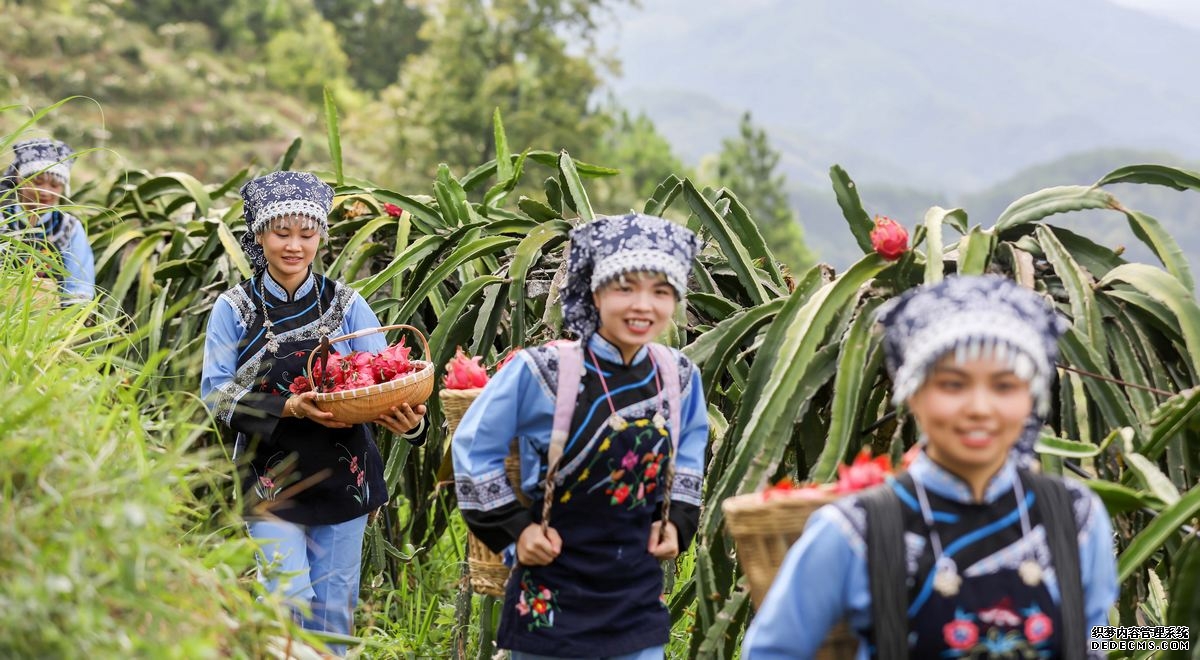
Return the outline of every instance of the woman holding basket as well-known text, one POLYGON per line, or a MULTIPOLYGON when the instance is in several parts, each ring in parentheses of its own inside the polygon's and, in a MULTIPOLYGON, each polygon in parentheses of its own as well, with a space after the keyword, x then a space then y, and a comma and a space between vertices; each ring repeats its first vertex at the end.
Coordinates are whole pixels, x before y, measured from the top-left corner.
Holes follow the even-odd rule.
POLYGON ((1110 519, 1099 498, 1081 483, 1032 473, 1033 445, 1050 405, 1058 339, 1067 325, 1039 294, 996 276, 963 276, 907 292, 878 310, 895 403, 908 407, 920 430, 923 449, 905 474, 884 485, 836 501, 813 513, 801 538, 792 547, 746 637, 742 650, 747 659, 811 658, 832 626, 844 618, 863 638, 859 658, 1084 658, 1091 626, 1104 625, 1118 589, 1110 519))
POLYGON ((497 642, 517 659, 566 658, 662 659, 669 632, 669 615, 663 599, 660 561, 673 558, 687 547, 697 528, 703 463, 709 428, 698 369, 678 351, 652 342, 666 327, 686 290, 687 275, 700 243, 690 230, 660 218, 634 214, 600 219, 571 231, 567 283, 562 296, 565 325, 581 339, 524 350, 489 382, 464 416, 452 441, 458 503, 470 530, 497 553, 515 544, 516 565, 507 583, 497 642), (522 507, 505 475, 504 462, 511 440, 518 437, 523 489, 535 505, 522 507))
MULTIPOLYGON (((358 595, 362 544, 368 515, 388 500, 381 459, 367 424, 346 425, 314 405, 315 392, 292 393, 297 377, 309 377, 305 370, 310 354, 322 339, 380 326, 377 318, 362 296, 346 285, 313 272, 311 266, 321 240, 327 237, 333 190, 311 173, 280 171, 251 180, 241 190, 248 229, 241 243, 253 266, 252 278, 222 293, 214 305, 207 328, 201 394, 216 418, 236 433, 234 458, 244 465, 241 486, 250 535, 261 542, 260 577, 270 591, 280 591, 297 600, 304 628, 350 635, 358 595)), ((398 435, 420 425, 426 406, 402 404, 374 421, 398 435)), ((334 350, 376 352, 387 347, 383 334, 372 334, 334 345, 334 350)))

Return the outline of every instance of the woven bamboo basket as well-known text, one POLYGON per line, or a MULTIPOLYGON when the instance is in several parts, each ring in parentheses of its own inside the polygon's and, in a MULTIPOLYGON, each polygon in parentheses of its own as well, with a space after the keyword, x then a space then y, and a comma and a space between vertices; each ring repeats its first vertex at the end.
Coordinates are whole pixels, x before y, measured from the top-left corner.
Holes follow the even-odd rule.
MULTIPOLYGON (((373 421, 393 407, 406 403, 414 406, 426 402, 432 393, 434 370, 431 362, 413 359, 412 363, 417 369, 394 380, 361 388, 336 392, 319 393, 312 399, 318 408, 326 412, 332 412, 336 421, 351 424, 373 421)), ((430 354, 428 344, 423 334, 417 329, 408 325, 399 324, 367 329, 330 339, 331 344, 392 330, 408 329, 419 338, 427 358, 430 354)), ((317 351, 312 351, 308 360, 308 373, 312 373, 313 360, 317 351)))
MULTIPOLYGON (((780 496, 764 499, 762 492, 727 498, 722 504, 726 525, 736 544, 738 560, 749 582, 751 599, 756 608, 761 605, 790 547, 801 535, 808 518, 817 509, 839 497, 833 493, 817 496, 780 496)), ((831 630, 815 657, 819 660, 854 660, 859 644, 859 639, 844 622, 831 630)))
MULTIPOLYGON (((503 597, 505 583, 511 570, 504 562, 503 556, 490 550, 487 545, 472 534, 468 533, 468 562, 471 584, 476 593, 496 597, 503 597)), ((448 435, 452 439, 459 424, 467 409, 483 390, 479 388, 464 390, 455 390, 443 389, 438 392, 448 427, 448 435)), ((531 502, 522 491, 519 453, 516 438, 510 444, 510 451, 505 460, 505 469, 508 480, 522 505, 529 506, 531 502)))
POLYGON ((439 392, 439 398, 441 402, 442 410, 448 425, 447 436, 452 438, 462 418, 469 407, 484 389, 478 388, 459 390, 442 388, 439 392))

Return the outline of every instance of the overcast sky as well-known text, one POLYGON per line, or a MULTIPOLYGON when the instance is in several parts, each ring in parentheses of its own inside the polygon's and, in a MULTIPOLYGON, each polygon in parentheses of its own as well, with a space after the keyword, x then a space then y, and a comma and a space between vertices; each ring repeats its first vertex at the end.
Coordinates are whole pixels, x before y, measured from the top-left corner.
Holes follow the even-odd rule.
POLYGON ((1115 4, 1137 9, 1176 20, 1195 28, 1200 29, 1200 3, 1195 0, 1109 0, 1115 4))

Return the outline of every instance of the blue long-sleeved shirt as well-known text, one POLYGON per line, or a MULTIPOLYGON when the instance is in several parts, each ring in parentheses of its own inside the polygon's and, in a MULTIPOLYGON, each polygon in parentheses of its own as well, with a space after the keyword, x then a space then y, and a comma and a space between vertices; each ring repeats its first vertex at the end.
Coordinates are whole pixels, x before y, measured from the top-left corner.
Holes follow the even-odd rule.
MULTIPOLYGON (((493 377, 463 417, 453 438, 452 455, 459 491, 459 506, 470 519, 471 512, 486 514, 504 509, 503 519, 495 523, 514 541, 532 520, 527 508, 514 506, 516 496, 505 475, 504 462, 513 438, 519 438, 521 466, 521 488, 531 499, 538 496, 553 424, 556 382, 547 382, 527 350, 522 352, 493 377)), ((690 505, 698 511, 704 457, 708 436, 707 411, 698 369, 688 361, 689 371, 680 373, 687 379, 680 392, 680 429, 672 501, 690 505)), ((618 349, 598 334, 593 334, 587 344, 600 359, 618 363, 624 362, 618 349)), ((672 507, 672 519, 680 529, 680 548, 684 549, 696 524, 676 519, 674 512, 686 510, 682 507, 672 507)), ((603 400, 589 401, 580 399, 576 406, 590 406, 606 419, 610 415, 603 400)), ((643 346, 630 362, 636 365, 647 359, 648 349, 643 346)), ((564 478, 572 472, 577 461, 568 461, 559 471, 564 478)), ((585 358, 585 369, 594 372, 594 366, 585 358)))
MULTIPOLYGON (((220 297, 215 303, 211 312, 205 339, 204 360, 202 368, 201 395, 211 410, 217 404, 211 394, 220 386, 233 380, 238 366, 238 345, 246 330, 239 316, 225 297, 220 297)), ((341 326, 334 334, 341 335, 368 328, 380 326, 377 316, 360 294, 354 293, 352 301, 341 326)), ((333 345, 334 350, 344 354, 354 351, 379 352, 388 346, 384 334, 374 334, 333 345)), ((307 295, 313 288, 315 280, 311 273, 290 298, 285 289, 265 272, 256 276, 265 278, 264 285, 269 293, 282 299, 289 300, 307 295)))
MULTIPOLYGON (((9 221, 5 230, 12 232, 31 232, 37 237, 52 243, 58 251, 62 260, 65 276, 59 285, 64 301, 68 303, 86 302, 95 298, 95 272, 94 253, 89 243, 84 225, 75 216, 52 208, 41 215, 36 225, 27 226, 19 219, 9 221)), ((4 215, 12 215, 14 207, 5 207, 4 215)))
MULTIPOLYGON (((858 528, 863 523, 849 520, 842 509, 828 504, 812 514, 800 539, 790 549, 743 642, 743 657, 749 660, 764 660, 812 658, 830 630, 844 618, 854 630, 868 630, 872 625, 871 602, 865 544, 858 528)), ((1074 513, 1079 527, 1080 564, 1087 627, 1107 625, 1107 613, 1119 593, 1110 519, 1099 497, 1082 485, 1068 480, 1067 485, 1079 495, 1074 513)), ((968 486, 922 453, 909 468, 913 475, 931 493, 960 502, 974 501, 968 486)), ((1011 458, 985 489, 984 502, 993 502, 1010 492, 1017 477, 1015 462, 1011 458)), ((1047 580, 1047 588, 1056 603, 1059 599, 1057 582, 1047 580)), ((869 657, 866 643, 860 645, 857 657, 864 660, 869 657)))

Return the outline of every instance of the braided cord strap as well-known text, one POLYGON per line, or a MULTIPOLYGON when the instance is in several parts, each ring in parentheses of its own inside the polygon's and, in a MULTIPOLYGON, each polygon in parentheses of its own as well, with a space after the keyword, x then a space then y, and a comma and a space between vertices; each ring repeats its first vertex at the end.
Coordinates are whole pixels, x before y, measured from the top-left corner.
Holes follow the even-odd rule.
POLYGON ((675 473, 675 462, 680 439, 681 417, 681 394, 678 369, 674 355, 668 347, 657 343, 652 343, 648 346, 650 358, 664 383, 669 410, 669 426, 671 438, 671 449, 664 477, 662 513, 659 534, 660 542, 665 536, 666 525, 669 519, 671 497, 675 473))
POLYGON ((569 435, 583 369, 582 349, 579 342, 561 342, 556 345, 559 364, 555 407, 550 446, 548 450, 548 466, 544 486, 544 495, 541 527, 544 535, 549 525, 550 515, 555 489, 559 464, 569 435))

